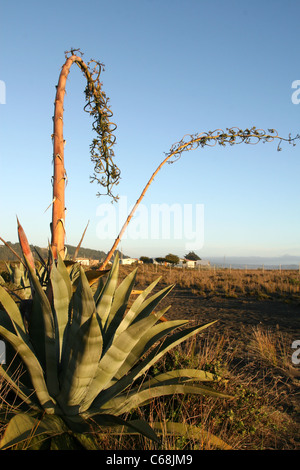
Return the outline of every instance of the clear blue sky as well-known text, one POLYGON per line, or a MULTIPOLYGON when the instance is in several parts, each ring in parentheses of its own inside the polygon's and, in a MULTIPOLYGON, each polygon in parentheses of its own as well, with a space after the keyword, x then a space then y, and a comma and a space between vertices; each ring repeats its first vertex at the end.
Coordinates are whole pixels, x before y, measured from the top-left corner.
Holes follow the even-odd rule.
MULTIPOLYGON (((0 19, 1 25, 0 78, 6 85, 6 103, 0 105, 0 236, 6 240, 17 241, 16 214, 23 226, 31 243, 45 247, 50 237, 51 208, 45 212, 52 199, 52 121, 55 90, 66 49, 81 48, 86 61, 94 57, 106 65, 102 76, 103 88, 109 97, 117 128, 116 162, 121 170, 122 179, 117 189, 123 204, 133 205, 149 178, 173 143, 187 134, 235 126, 241 127, 275 128, 284 137, 299 133, 300 105, 292 103, 292 82, 300 79, 299 42, 300 38, 299 22, 300 4, 292 0, 255 0, 251 2, 240 0, 169 0, 51 1, 18 1, 1 3, 0 19)), ((188 240, 176 238, 171 227, 169 239, 152 239, 151 234, 151 209, 155 204, 178 205, 184 215, 184 204, 194 210, 197 204, 204 208, 204 244, 195 250, 201 257, 241 255, 279 256, 285 254, 300 255, 300 141, 296 147, 283 143, 281 152, 277 152, 277 143, 208 148, 185 153, 175 164, 163 166, 143 201, 144 218, 149 215, 149 237, 140 236, 134 225, 121 244, 123 252, 132 256, 163 256, 170 252, 184 256, 188 240)), ((88 219, 90 223, 83 246, 108 251, 118 232, 99 237, 100 215, 111 201, 106 197, 96 198, 99 187, 88 180, 94 169, 89 157, 89 146, 93 136, 89 116, 83 112, 85 83, 80 71, 74 64, 68 78, 64 120, 65 162, 68 178, 66 193, 66 217, 67 243, 77 245, 88 219)), ((121 219, 118 206, 114 206, 115 219, 121 219)), ((141 215, 133 223, 144 223, 141 215)))

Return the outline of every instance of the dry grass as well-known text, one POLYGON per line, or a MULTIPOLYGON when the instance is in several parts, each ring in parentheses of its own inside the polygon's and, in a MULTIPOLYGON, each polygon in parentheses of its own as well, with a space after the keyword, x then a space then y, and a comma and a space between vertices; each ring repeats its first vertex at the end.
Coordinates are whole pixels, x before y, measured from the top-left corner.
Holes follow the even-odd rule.
MULTIPOLYGON (((239 270, 216 268, 185 269, 152 265, 141 265, 138 270, 137 281, 140 286, 147 285, 159 276, 162 276, 162 284, 175 284, 179 287, 190 289, 193 293, 205 298, 214 295, 236 298, 241 296, 254 297, 261 299, 281 299, 300 300, 300 274, 298 270, 246 270, 239 270)), ((133 270, 131 266, 121 266, 120 271, 123 276, 133 270)))
MULTIPOLYGON (((208 431, 201 439, 192 439, 164 433, 160 445, 138 436, 112 435, 99 436, 100 448, 113 450, 200 449, 215 449, 212 435, 218 436, 234 449, 244 450, 267 449, 300 449, 300 425, 295 418, 292 404, 299 381, 297 373, 291 364, 289 339, 277 329, 272 330, 259 325, 251 330, 251 339, 248 346, 248 357, 237 361, 238 337, 236 341, 215 329, 213 333, 208 330, 199 337, 190 339, 164 356, 150 373, 185 367, 204 369, 218 375, 223 379, 213 387, 233 396, 233 400, 215 399, 211 397, 189 396, 183 397, 177 395, 163 399, 156 399, 133 414, 130 418, 143 418, 151 424, 155 421, 165 423, 169 421, 183 422, 208 431)), ((162 276, 160 287, 166 284, 174 284, 204 298, 211 296, 240 297, 255 297, 261 299, 276 299, 299 302, 300 296, 299 288, 300 278, 298 271, 251 271, 220 269, 209 269, 193 270, 141 265, 138 270, 136 289, 143 288, 159 276, 162 276)), ((120 266, 120 279, 133 270, 132 266, 120 266)))
MULTIPOLYGON (((147 420, 150 424, 157 420, 163 423, 171 421, 187 423, 205 431, 200 439, 189 438, 185 436, 170 435, 164 432, 161 439, 161 444, 157 444, 142 437, 122 436, 106 436, 100 440, 100 447, 118 450, 211 450, 216 448, 213 436, 218 436, 234 450, 299 449, 300 426, 286 410, 286 395, 283 384, 284 370, 279 377, 270 362, 264 362, 257 371, 258 356, 254 357, 241 367, 234 364, 235 348, 231 341, 223 335, 219 336, 215 335, 210 336, 205 334, 197 341, 193 338, 169 353, 156 366, 152 373, 161 372, 181 367, 189 367, 203 369, 214 373, 222 378, 221 382, 213 384, 214 388, 233 396, 231 400, 200 396, 175 396, 153 400, 149 405, 138 410, 131 418, 139 418, 147 420)), ((257 336, 253 331, 253 345, 255 354, 259 353, 254 346, 257 336)), ((275 335, 271 340, 276 340, 275 335)))

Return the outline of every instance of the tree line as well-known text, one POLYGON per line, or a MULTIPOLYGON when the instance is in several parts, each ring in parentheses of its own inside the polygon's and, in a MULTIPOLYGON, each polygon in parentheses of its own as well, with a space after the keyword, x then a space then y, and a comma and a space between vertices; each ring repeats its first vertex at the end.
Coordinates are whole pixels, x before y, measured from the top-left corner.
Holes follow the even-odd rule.
MULTIPOLYGON (((167 263, 175 265, 179 263, 180 259, 180 257, 174 254, 170 253, 164 257, 151 258, 146 256, 142 256, 138 259, 144 263, 149 264, 154 262, 154 260, 158 263, 167 263)), ((196 261, 201 259, 198 255, 193 252, 190 252, 184 256, 184 259, 189 260, 196 261)))

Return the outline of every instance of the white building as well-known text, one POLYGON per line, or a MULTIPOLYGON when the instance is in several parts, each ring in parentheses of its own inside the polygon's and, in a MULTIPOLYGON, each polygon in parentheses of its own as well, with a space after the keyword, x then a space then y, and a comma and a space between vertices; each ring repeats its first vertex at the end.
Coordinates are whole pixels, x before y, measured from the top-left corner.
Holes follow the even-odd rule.
POLYGON ((204 266, 208 267, 210 266, 210 262, 207 260, 196 260, 198 261, 193 260, 189 260, 184 258, 180 258, 178 265, 184 268, 194 268, 200 266, 204 266))
POLYGON ((91 265, 90 264, 90 260, 85 258, 76 258, 76 261, 82 265, 87 266, 91 265))
POLYGON ((125 265, 130 265, 136 263, 137 263, 140 261, 136 258, 125 258, 120 260, 120 264, 125 265))

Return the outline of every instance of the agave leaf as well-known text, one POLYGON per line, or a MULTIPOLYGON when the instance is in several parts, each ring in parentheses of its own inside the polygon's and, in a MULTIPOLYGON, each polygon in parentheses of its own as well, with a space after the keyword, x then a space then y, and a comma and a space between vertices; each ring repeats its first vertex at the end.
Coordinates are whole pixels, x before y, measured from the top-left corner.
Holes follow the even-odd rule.
POLYGON ((126 310, 128 301, 135 281, 137 269, 136 269, 127 276, 117 288, 114 296, 109 314, 105 326, 105 336, 107 340, 105 344, 105 349, 109 343, 113 340, 115 333, 123 318, 126 310))
POLYGON ((177 332, 165 339, 163 345, 159 344, 148 354, 144 361, 137 365, 135 369, 135 379, 139 377, 143 374, 154 364, 168 351, 189 338, 194 335, 207 328, 217 321, 214 321, 207 324, 200 326, 194 326, 177 332))
POLYGON ((81 266, 80 271, 80 280, 74 295, 74 305, 73 320, 80 326, 88 320, 95 311, 96 307, 91 289, 83 268, 81 266))
MULTIPOLYGON (((202 444, 206 442, 213 446, 215 448, 222 450, 230 450, 233 448, 225 442, 223 440, 199 427, 194 425, 189 425, 185 423, 178 423, 167 421, 160 422, 155 421, 151 423, 151 428, 156 431, 157 434, 164 437, 168 434, 175 436, 184 436, 188 439, 195 441, 200 441, 202 444)), ((129 429, 124 425, 117 426, 110 429, 110 434, 113 435, 137 435, 141 433, 134 429, 129 429)), ((134 424, 134 421, 130 421, 130 423, 134 424)), ((101 432, 98 434, 101 435, 101 432)))
MULTIPOLYGON (((133 383, 140 370, 138 367, 129 371, 137 361, 141 359, 146 352, 157 342, 164 336, 168 334, 178 327, 186 323, 188 321, 175 320, 155 325, 149 330, 149 332, 143 335, 137 344, 132 350, 125 361, 109 383, 97 396, 93 403, 93 409, 98 409, 105 403, 119 394, 133 383)), ((145 363, 142 359, 140 362, 140 368, 145 367, 145 363)))
POLYGON ((168 286, 150 297, 146 301, 145 298, 150 292, 160 279, 157 279, 136 299, 131 307, 124 317, 122 321, 116 331, 115 336, 116 337, 125 330, 128 326, 150 314, 156 307, 163 298, 172 290, 174 286, 168 286))
POLYGON ((18 231, 18 235, 19 241, 23 255, 26 259, 27 261, 30 265, 33 270, 35 270, 35 265, 34 260, 28 241, 24 231, 22 227, 19 222, 18 218, 17 216, 18 231))
POLYGON ((88 408, 99 393, 99 392, 109 384, 115 374, 126 360, 130 352, 138 342, 141 335, 157 322, 162 313, 154 314, 135 323, 122 333, 116 339, 102 357, 99 363, 96 374, 90 386, 86 396, 83 402, 81 410, 84 411, 88 408))
POLYGON ((35 273, 28 261, 25 255, 24 256, 25 260, 34 289, 35 290, 34 301, 36 308, 32 312, 32 317, 30 320, 31 331, 30 336, 34 335, 35 343, 39 348, 40 352, 43 348, 44 343, 45 359, 46 375, 49 392, 52 396, 56 396, 59 392, 58 371, 58 344, 56 340, 57 336, 57 328, 50 304, 46 294, 39 282, 35 273), (41 312, 42 320, 39 317, 41 312))
POLYGON ((45 435, 45 438, 54 435, 58 435, 68 431, 67 427, 64 423, 62 419, 57 416, 44 415, 42 419, 32 416, 26 413, 17 413, 10 421, 0 442, 0 449, 2 450, 7 449, 15 445, 23 444, 23 449, 30 449, 31 443, 35 443, 35 438, 38 436, 45 435))
MULTIPOLYGON (((126 360, 122 365, 115 375, 114 380, 122 378, 133 366, 150 348, 154 344, 160 339, 175 328, 183 325, 188 321, 182 320, 166 322, 165 321, 163 325, 160 323, 154 326, 142 334, 139 340, 136 345, 131 351, 126 360)), ((169 305, 158 313, 162 316, 170 309, 169 305)))
MULTIPOLYGON (((92 286, 102 277, 106 275, 109 271, 110 270, 105 270, 101 271, 97 270, 87 270, 89 271, 85 271, 85 274, 87 279, 90 286, 92 286)), ((73 284, 73 291, 76 290, 77 287, 80 281, 80 277, 77 277, 72 284, 73 284)))
MULTIPOLYGON (((114 376, 115 378, 119 378, 118 382, 112 381, 108 384, 109 388, 100 392, 93 403, 93 407, 101 407, 105 402, 119 394, 121 391, 126 389, 135 380, 143 374, 163 356, 168 351, 193 335, 208 327, 215 322, 210 323, 199 327, 198 326, 189 328, 178 332, 172 335, 164 341, 163 345, 159 344, 143 359, 139 361, 138 365, 131 369, 127 375, 123 375, 129 370, 126 363, 123 365, 114 376)), ((136 348, 132 350, 131 355, 128 359, 128 366, 131 359, 131 366, 149 350, 151 346, 152 346, 164 336, 185 321, 178 321, 178 325, 176 322, 166 322, 153 327, 144 338, 141 339, 141 344, 137 343, 136 348)))
POLYGON ((144 421, 140 420, 124 420, 117 416, 106 413, 100 413, 102 414, 94 413, 86 413, 87 416, 91 418, 96 423, 100 426, 100 430, 97 430, 97 435, 100 431, 101 434, 101 427, 106 428, 106 433, 109 427, 109 431, 113 434, 117 432, 118 434, 122 433, 127 434, 127 433, 132 434, 132 433, 141 434, 150 439, 158 442, 158 438, 156 434, 148 423, 144 421))
POLYGON ((70 268, 74 266, 76 263, 76 261, 65 259, 63 261, 66 267, 66 268, 70 268))
POLYGON ((35 246, 34 249, 34 250, 38 256, 41 266, 45 269, 47 268, 46 264, 43 258, 35 246))
POLYGON ((0 302, 9 316, 14 326, 17 335, 22 337, 23 339, 27 336, 23 319, 21 314, 17 305, 11 297, 4 288, 0 286, 0 302))
POLYGON ((223 450, 229 450, 233 448, 225 442, 223 440, 199 427, 194 425, 189 425, 185 423, 178 423, 167 421, 162 422, 153 422, 152 427, 160 434, 164 435, 168 434, 175 435, 184 436, 189 439, 196 440, 201 442, 205 441, 211 444, 218 449, 223 450))
POLYGON ((66 327, 68 323, 69 319, 69 311, 70 303, 72 295, 72 286, 67 269, 66 268, 60 255, 58 255, 57 268, 54 262, 52 266, 50 276, 52 286, 54 307, 56 318, 59 340, 59 360, 61 357, 62 351, 65 334, 66 327))
POLYGON ((89 224, 89 220, 84 231, 81 238, 79 243, 75 251, 73 258, 73 260, 76 260, 81 245, 87 229, 89 224))
POLYGON ((6 267, 10 275, 11 276, 12 276, 12 272, 11 265, 9 263, 5 262, 6 267))
POLYGON ((136 310, 135 315, 132 319, 131 324, 149 315, 156 307, 170 292, 175 286, 175 284, 166 287, 161 290, 143 302, 141 306, 136 310))
POLYGON ((214 374, 203 370, 193 369, 178 369, 170 371, 164 373, 160 373, 150 378, 147 384, 148 387, 154 385, 172 383, 172 382, 176 383, 191 381, 199 381, 203 382, 212 381, 217 381, 221 379, 214 374))
POLYGON ((22 339, 8 331, 4 327, 0 326, 0 335, 7 341, 11 344, 18 353, 26 366, 31 379, 32 384, 40 403, 43 408, 47 409, 48 413, 53 413, 55 410, 55 403, 52 398, 49 394, 44 378, 43 370, 40 364, 35 355, 22 339))
POLYGON ((63 349, 61 363, 61 371, 60 375, 62 379, 66 374, 71 355, 77 346, 76 343, 78 339, 78 333, 82 325, 90 319, 95 312, 96 308, 93 296, 83 268, 79 264, 79 273, 80 279, 76 290, 72 297, 73 307, 73 311, 72 318, 70 318, 66 327, 63 343, 63 349))
MULTIPOLYGON (((95 312, 80 328, 77 333, 74 347, 71 352, 69 363, 63 379, 62 390, 58 398, 61 405, 65 410, 69 407, 77 407, 87 392, 90 383, 94 377, 101 356, 102 346, 102 338, 99 324, 95 312)), ((76 408, 76 412, 79 410, 76 408)))
POLYGON ((180 394, 196 394, 207 395, 222 398, 232 398, 205 386, 201 386, 197 384, 193 385, 188 385, 180 383, 164 384, 162 383, 158 385, 150 387, 148 383, 140 387, 133 389, 128 393, 115 398, 105 404, 100 410, 104 412, 113 413, 117 415, 129 412, 140 406, 145 405, 155 398, 169 395, 180 394))
POLYGON ((104 332, 107 319, 108 318, 113 299, 117 285, 119 269, 119 262, 118 255, 116 255, 113 265, 111 269, 106 283, 98 299, 95 299, 96 303, 96 307, 97 313, 100 319, 102 329, 104 332))

